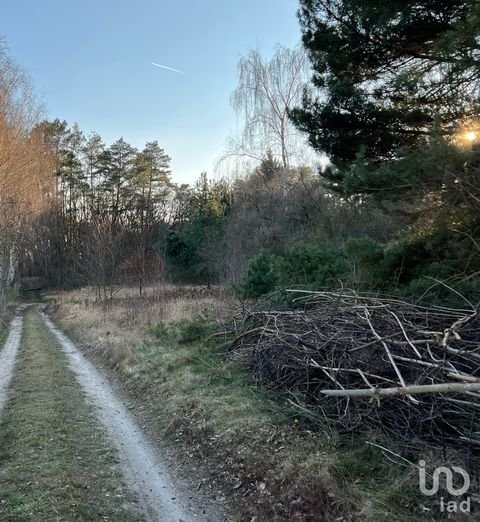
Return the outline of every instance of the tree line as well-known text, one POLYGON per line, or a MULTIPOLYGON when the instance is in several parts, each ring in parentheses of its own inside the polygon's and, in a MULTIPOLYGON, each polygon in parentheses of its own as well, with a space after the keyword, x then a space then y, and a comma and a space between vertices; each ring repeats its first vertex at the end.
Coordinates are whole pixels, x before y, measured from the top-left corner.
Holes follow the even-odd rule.
POLYGON ((480 34, 480 9, 474 0, 451 1, 413 0, 403 1, 301 0, 298 15, 303 37, 301 47, 292 50, 278 47, 270 60, 253 50, 240 59, 238 83, 231 100, 239 118, 240 135, 230 137, 221 164, 227 175, 213 178, 203 172, 192 186, 173 183, 169 156, 155 140, 138 150, 121 138, 108 147, 96 132, 85 136, 78 127, 59 120, 40 122, 27 80, 2 49, 1 75, 13 74, 19 80, 0 82, 0 86, 16 85, 13 91, 3 95, 0 136, 5 144, 11 139, 11 160, 0 162, 2 227, 2 289, 9 287, 15 265, 20 275, 42 275, 53 286, 95 285, 101 298, 109 298, 119 284, 137 284, 141 293, 145 285, 166 280, 207 284, 232 284, 240 297, 255 297, 282 286, 294 284, 324 288, 345 285, 365 291, 394 293, 425 299, 478 300, 480 289, 480 194, 478 182, 480 171, 480 34), (7 210, 14 199, 15 213, 7 210))

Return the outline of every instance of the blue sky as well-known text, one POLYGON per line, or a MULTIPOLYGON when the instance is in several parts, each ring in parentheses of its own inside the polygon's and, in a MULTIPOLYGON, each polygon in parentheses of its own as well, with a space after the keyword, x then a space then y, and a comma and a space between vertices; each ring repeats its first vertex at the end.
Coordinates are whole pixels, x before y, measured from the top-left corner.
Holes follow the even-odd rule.
POLYGON ((108 144, 121 136, 139 148, 147 141, 156 139, 172 157, 173 179, 179 182, 193 182, 203 170, 212 172, 215 161, 222 152, 227 137, 235 129, 235 116, 229 104, 229 97, 236 84, 236 68, 239 58, 255 46, 269 57, 277 43, 293 48, 300 40, 300 32, 296 14, 298 0, 136 0, 2 0, 0 34, 6 37, 12 56, 31 74, 37 91, 45 104, 47 116, 78 123, 85 132, 96 130, 108 144), (183 75, 153 67, 151 61, 179 69, 188 73, 183 75))

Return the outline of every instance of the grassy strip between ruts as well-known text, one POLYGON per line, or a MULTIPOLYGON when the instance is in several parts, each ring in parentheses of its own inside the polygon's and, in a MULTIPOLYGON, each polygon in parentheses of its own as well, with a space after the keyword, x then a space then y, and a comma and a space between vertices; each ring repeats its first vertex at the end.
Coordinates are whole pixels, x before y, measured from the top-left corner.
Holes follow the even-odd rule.
POLYGON ((64 354, 51 336, 34 310, 30 309, 26 313, 21 348, 19 352, 16 370, 11 384, 10 397, 0 419, 0 520, 5 521, 29 520, 82 521, 104 520, 121 521, 136 521, 141 519, 137 509, 123 483, 115 461, 115 456, 104 433, 98 426, 91 407, 86 403, 81 389, 68 367, 64 354))
POLYGON ((132 346, 128 336, 129 328, 119 311, 102 313, 100 308, 89 306, 74 311, 67 302, 57 312, 57 318, 65 329, 86 349, 107 362, 118 361, 117 353, 131 353, 130 357, 114 364, 114 368, 142 416, 147 418, 155 435, 175 446, 190 477, 199 480, 198 487, 213 496, 225 495, 239 520, 309 520, 313 521, 356 520, 435 520, 434 507, 421 508, 424 500, 419 494, 415 470, 390 464, 380 449, 364 444, 373 434, 341 441, 334 431, 317 419, 312 425, 285 398, 255 385, 250 372, 237 361, 225 359, 218 344, 208 341, 209 327, 199 319, 158 323, 151 331, 151 336, 137 327, 138 338, 144 341, 132 346), (99 339, 111 339, 100 348, 99 339))

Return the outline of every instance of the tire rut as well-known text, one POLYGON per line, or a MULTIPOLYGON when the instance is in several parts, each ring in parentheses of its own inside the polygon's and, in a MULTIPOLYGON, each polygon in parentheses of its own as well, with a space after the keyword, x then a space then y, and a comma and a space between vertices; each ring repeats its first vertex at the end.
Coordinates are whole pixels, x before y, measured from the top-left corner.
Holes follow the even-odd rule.
POLYGON ((25 310, 29 305, 22 305, 17 308, 9 327, 9 333, 3 347, 0 351, 0 415, 8 397, 8 392, 16 361, 18 351, 21 339, 23 322, 23 315, 25 310))
POLYGON ((193 520, 213 522, 226 519, 204 506, 195 505, 195 501, 189 500, 174 486, 167 468, 167 464, 159 453, 149 441, 121 400, 117 397, 105 377, 55 325, 46 314, 44 310, 40 310, 40 316, 67 356, 70 367, 84 391, 88 400, 93 403, 99 421, 106 429, 109 437, 116 449, 124 472, 126 483, 139 497, 141 504, 150 520, 169 522, 189 521, 193 520))

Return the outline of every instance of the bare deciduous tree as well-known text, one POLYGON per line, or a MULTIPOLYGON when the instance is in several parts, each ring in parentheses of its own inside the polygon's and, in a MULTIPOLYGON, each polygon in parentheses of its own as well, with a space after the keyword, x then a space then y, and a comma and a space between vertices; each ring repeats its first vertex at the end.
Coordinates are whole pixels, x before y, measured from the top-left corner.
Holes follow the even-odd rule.
POLYGON ((266 60, 258 50, 253 50, 240 60, 238 67, 239 83, 232 95, 231 102, 241 121, 241 130, 238 138, 232 138, 229 143, 226 157, 234 156, 261 162, 268 150, 277 158, 285 169, 305 163, 305 157, 311 154, 306 141, 299 131, 294 127, 289 118, 289 111, 301 102, 304 87, 309 77, 309 69, 306 54, 302 48, 290 49, 279 46, 270 61, 266 60))
POLYGON ((19 254, 20 239, 28 226, 28 222, 40 212, 53 186, 53 167, 50 154, 39 138, 32 129, 41 111, 33 94, 29 78, 17 64, 9 57, 5 43, 0 38, 0 310, 4 304, 5 290, 12 281, 19 254))

